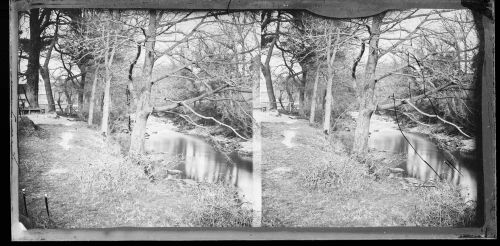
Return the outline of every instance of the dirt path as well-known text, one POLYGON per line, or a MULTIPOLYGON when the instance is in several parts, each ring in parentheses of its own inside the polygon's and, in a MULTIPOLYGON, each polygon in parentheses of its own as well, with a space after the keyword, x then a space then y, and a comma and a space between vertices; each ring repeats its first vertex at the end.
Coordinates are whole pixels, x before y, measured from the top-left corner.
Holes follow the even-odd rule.
POLYGON ((310 127, 307 121, 297 119, 292 122, 287 120, 288 116, 281 115, 281 121, 275 117, 271 122, 262 122, 262 144, 263 222, 264 226, 310 227, 323 226, 327 227, 360 226, 393 226, 418 225, 417 214, 425 208, 427 200, 420 192, 430 192, 423 188, 417 189, 406 183, 401 179, 389 178, 388 167, 397 165, 386 160, 376 160, 377 170, 377 175, 368 175, 360 164, 354 161, 347 155, 346 148, 339 139, 328 140, 320 129, 310 127))
MULTIPOLYGON (((106 144, 96 130, 88 128, 83 122, 71 122, 64 118, 52 119, 40 117, 32 119, 43 129, 36 134, 20 137, 19 145, 20 171, 19 175, 20 189, 26 189, 29 220, 22 221, 27 228, 95 228, 129 226, 159 227, 178 226, 196 226, 196 211, 205 209, 203 200, 208 195, 217 195, 209 184, 198 184, 181 180, 163 180, 152 184, 137 166, 124 161, 124 157, 120 156, 118 146, 111 148, 112 144, 106 144), (44 193, 48 196, 50 216, 50 223, 45 212, 44 193)), ((26 215, 24 207, 20 196, 20 214, 26 215)))

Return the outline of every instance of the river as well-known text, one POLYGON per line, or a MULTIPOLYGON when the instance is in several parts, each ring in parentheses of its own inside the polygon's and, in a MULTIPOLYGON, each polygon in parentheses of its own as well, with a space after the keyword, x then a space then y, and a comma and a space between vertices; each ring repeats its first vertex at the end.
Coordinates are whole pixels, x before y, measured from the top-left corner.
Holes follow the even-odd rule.
POLYGON ((441 149, 435 144, 425 134, 409 133, 404 133, 406 139, 399 130, 389 129, 385 129, 370 133, 369 146, 374 149, 398 154, 401 153, 406 154, 406 160, 397 167, 404 169, 407 176, 416 178, 422 181, 435 180, 439 180, 437 174, 441 177, 441 181, 448 182, 460 188, 461 195, 468 200, 477 200, 478 180, 481 169, 481 162, 475 160, 473 155, 460 152, 455 152, 451 153, 441 149))
POLYGON ((196 181, 213 183, 220 182, 233 185, 237 188, 240 198, 244 201, 253 202, 253 169, 251 157, 241 156, 236 152, 231 153, 227 155, 214 149, 210 144, 206 143, 203 139, 196 137, 169 130, 162 130, 160 133, 152 134, 146 142, 145 147, 147 151, 159 153, 164 153, 168 155, 182 155, 186 161, 174 168, 183 172, 182 178, 191 179, 196 181))

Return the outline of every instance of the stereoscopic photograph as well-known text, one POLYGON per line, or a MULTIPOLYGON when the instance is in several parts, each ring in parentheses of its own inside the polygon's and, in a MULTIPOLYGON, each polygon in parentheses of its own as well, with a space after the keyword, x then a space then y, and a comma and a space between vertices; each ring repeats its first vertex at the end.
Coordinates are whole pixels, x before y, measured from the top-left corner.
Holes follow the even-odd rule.
POLYGON ((496 238, 496 105, 494 59, 494 1, 409 0, 376 2, 367 0, 333 1, 308 0, 224 1, 140 1, 124 0, 79 2, 72 0, 10 0, 9 18, 10 64, 10 192, 12 240, 248 240, 496 238))
POLYGON ((18 87, 19 115, 18 131, 19 149, 19 218, 26 228, 50 228, 165 227, 250 227, 253 221, 252 111, 252 84, 258 79, 254 63, 259 53, 257 15, 249 12, 228 13, 224 11, 197 12, 191 11, 67 9, 33 9, 19 16, 19 83, 18 87))

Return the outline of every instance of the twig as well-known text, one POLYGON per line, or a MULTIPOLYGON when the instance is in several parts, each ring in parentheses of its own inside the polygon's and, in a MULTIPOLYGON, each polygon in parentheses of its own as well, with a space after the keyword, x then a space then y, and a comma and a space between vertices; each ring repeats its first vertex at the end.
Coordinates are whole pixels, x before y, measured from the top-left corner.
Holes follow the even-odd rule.
POLYGON ((464 175, 450 162, 451 161, 446 160, 443 162, 455 170, 462 176, 464 175))

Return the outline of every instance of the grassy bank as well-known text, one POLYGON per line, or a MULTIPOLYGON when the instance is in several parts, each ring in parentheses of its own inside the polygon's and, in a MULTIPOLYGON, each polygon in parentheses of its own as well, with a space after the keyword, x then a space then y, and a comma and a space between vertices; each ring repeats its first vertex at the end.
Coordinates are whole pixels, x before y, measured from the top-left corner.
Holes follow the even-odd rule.
POLYGON ((373 152, 363 160, 357 160, 348 155, 353 136, 353 131, 338 131, 327 139, 320 129, 311 127, 305 120, 298 120, 292 123, 262 123, 262 148, 263 218, 263 225, 273 227, 319 227, 397 226, 468 226, 474 223, 474 204, 464 202, 457 189, 445 183, 423 183, 418 180, 398 177, 391 175, 390 169, 395 167, 406 157, 382 152, 373 152), (286 142, 287 136, 294 136, 286 142))
POLYGON ((149 159, 133 160, 123 157, 118 144, 113 141, 106 142, 95 130, 89 128, 82 122, 73 122, 67 126, 61 123, 68 123, 64 117, 48 124, 40 124, 36 129, 28 124, 20 124, 19 143, 19 188, 26 188, 28 214, 26 214, 21 193, 19 203, 20 220, 28 228, 99 228, 128 226, 137 227, 230 226, 250 226, 252 213, 242 208, 236 198, 236 189, 220 184, 211 184, 178 179, 166 179, 165 170, 179 160, 174 158, 170 160, 160 160, 165 166, 160 165, 157 159, 149 159), (48 194, 50 220, 45 211, 44 194, 48 194), (152 179, 145 174, 144 168, 148 166, 156 178, 152 179))

